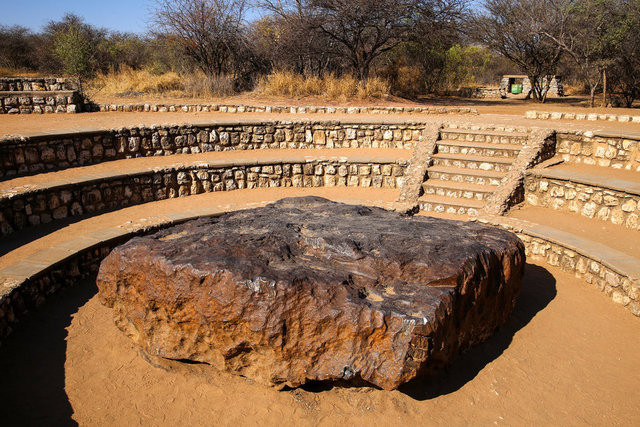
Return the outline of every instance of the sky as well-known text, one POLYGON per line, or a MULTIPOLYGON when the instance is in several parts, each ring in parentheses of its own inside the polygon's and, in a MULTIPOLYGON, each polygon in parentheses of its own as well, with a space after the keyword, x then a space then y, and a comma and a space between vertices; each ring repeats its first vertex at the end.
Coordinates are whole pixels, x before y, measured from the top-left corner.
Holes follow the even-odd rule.
MULTIPOLYGON (((151 13, 155 4, 154 0, 21 0, 0 0, 0 25, 9 26, 18 25, 26 27, 38 32, 51 20, 58 21, 67 13, 73 13, 84 18, 87 23, 113 31, 130 32, 141 34, 146 32, 151 13)), ((248 18, 253 19, 258 15, 256 11, 249 11, 248 18)), ((470 2, 474 7, 480 0, 474 0, 470 2)))
POLYGON ((147 31, 147 24, 151 10, 154 4, 153 0, 24 0, 20 1, 12 0, 0 0, 0 25, 10 26, 19 25, 38 31, 51 20, 60 20, 67 12, 76 14, 84 18, 87 23, 111 30, 125 32, 143 33, 147 31))

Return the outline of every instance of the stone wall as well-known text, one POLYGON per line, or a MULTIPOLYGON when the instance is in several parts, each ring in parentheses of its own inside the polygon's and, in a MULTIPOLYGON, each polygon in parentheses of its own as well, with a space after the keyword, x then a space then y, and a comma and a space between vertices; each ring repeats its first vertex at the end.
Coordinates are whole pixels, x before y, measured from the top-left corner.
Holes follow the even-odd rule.
POLYGON ((616 303, 626 307, 636 316, 640 316, 640 286, 625 275, 610 268, 599 260, 567 248, 562 245, 522 233, 516 233, 525 244, 527 259, 536 260, 544 260, 550 265, 559 267, 564 271, 575 274, 579 278, 601 290, 616 303))
MULTIPOLYGON (((527 222, 511 218, 489 216, 476 219, 482 223, 487 223, 504 228, 517 234, 525 246, 527 259, 544 261, 550 265, 561 268, 565 272, 571 273, 602 291, 616 303, 625 307, 634 315, 640 317, 640 281, 636 271, 632 272, 615 266, 616 261, 629 261, 630 257, 624 254, 615 253, 608 256, 598 253, 590 253, 581 248, 554 238, 536 233, 528 229, 527 222)), ((584 245, 589 242, 582 239, 577 240, 584 245)), ((576 243, 575 237, 571 235, 571 243, 576 243)), ((629 266, 628 262, 625 266, 629 266)))
POLYGON ((577 132, 573 133, 567 132, 560 132, 556 134, 557 144, 557 154, 566 162, 579 163, 630 170, 640 171, 640 135, 629 135, 609 133, 577 132))
MULTIPOLYGON (((531 83, 528 76, 520 76, 506 75, 501 79, 500 86, 500 91, 506 94, 510 94, 510 78, 522 79, 522 94, 525 95, 531 90, 531 83)), ((547 91, 550 97, 556 96, 560 97, 564 96, 564 87, 560 76, 553 76, 549 84, 547 91)), ((543 77, 543 84, 547 84, 547 77, 543 77)))
POLYGON ((111 130, 100 130, 76 133, 48 134, 26 138, 17 137, 0 140, 0 179, 8 179, 18 176, 79 166, 84 166, 118 159, 149 156, 158 156, 216 151, 280 148, 302 149, 321 148, 391 148, 412 149, 419 139, 425 124, 415 123, 393 124, 340 124, 336 122, 274 122, 250 124, 215 124, 130 128, 111 130))
POLYGON ((544 260, 550 265, 559 267, 564 271, 573 273, 578 277, 602 291, 616 303, 625 306, 636 316, 640 316, 640 289, 637 283, 633 283, 625 274, 618 273, 599 261, 558 244, 536 237, 520 233, 516 233, 524 242, 528 259, 544 260))
POLYGON ((93 106, 93 111, 108 112, 210 112, 233 113, 266 113, 289 114, 379 114, 383 115, 392 114, 435 114, 478 115, 477 109, 465 107, 401 106, 371 106, 361 107, 307 106, 265 105, 221 104, 102 104, 93 106))
POLYGON ((49 92, 41 91, 35 91, 33 92, 0 92, 0 114, 32 114, 55 113, 76 113, 81 111, 82 105, 82 98, 78 92, 66 91, 49 92))
POLYGON ((619 115, 615 114, 591 113, 559 112, 539 111, 530 110, 532 111, 526 111, 525 118, 529 119, 552 120, 576 120, 599 121, 629 122, 640 123, 640 115, 634 115, 634 116, 623 114, 619 115))
POLYGON ((114 247, 126 241, 130 236, 122 238, 73 255, 62 263, 54 266, 42 274, 22 283, 16 283, 14 287, 6 283, 0 283, 0 340, 11 333, 16 323, 27 313, 35 309, 44 302, 46 298, 62 288, 71 286, 96 275, 101 261, 107 256, 114 247))
POLYGON ((21 91, 78 91, 80 88, 79 82, 75 79, 63 78, 46 78, 37 77, 33 78, 29 77, 11 77, 9 78, 0 78, 0 91, 12 91, 10 92, 21 91))
POLYGON ((452 95, 457 96, 468 98, 491 99, 500 99, 504 97, 499 87, 461 87, 461 88, 451 93, 452 95))
POLYGON ((59 78, 28 78, 19 77, 15 78, 0 78, 0 114, 31 114, 54 113, 75 113, 82 110, 83 102, 78 81, 73 79, 59 78))
POLYGON ((134 175, 125 174, 97 180, 22 192, 10 192, 0 196, 0 235, 7 235, 19 230, 60 219, 159 200, 209 192, 272 187, 353 187, 398 188, 403 186, 407 161, 363 161, 351 162, 341 159, 312 161, 300 160, 284 160, 280 163, 261 164, 255 161, 230 163, 226 166, 214 167, 195 165, 189 167, 169 168, 162 171, 151 171, 134 175))
POLYGON ((577 213, 583 216, 609 222, 635 230, 640 230, 640 195, 632 194, 619 190, 575 182, 564 180, 549 178, 532 170, 525 178, 526 203, 533 206, 540 206, 566 212, 577 213))

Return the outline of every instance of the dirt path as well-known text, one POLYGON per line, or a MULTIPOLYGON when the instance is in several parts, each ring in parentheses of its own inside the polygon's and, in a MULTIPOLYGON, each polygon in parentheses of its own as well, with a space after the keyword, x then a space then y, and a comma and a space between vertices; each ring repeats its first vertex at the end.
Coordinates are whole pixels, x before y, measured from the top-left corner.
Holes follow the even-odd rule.
POLYGON ((58 171, 16 178, 5 181, 0 181, 0 193, 4 190, 16 190, 22 188, 29 188, 48 187, 52 183, 60 183, 68 181, 89 180, 110 175, 141 173, 149 170, 203 164, 214 162, 253 161, 257 159, 275 164, 285 162, 289 159, 304 156, 306 160, 316 160, 348 158, 352 158, 357 161, 402 160, 408 161, 411 157, 413 150, 403 149, 373 148, 342 148, 338 149, 292 149, 238 150, 192 154, 184 154, 165 156, 155 156, 109 161, 89 166, 71 168, 58 171))
MULTIPOLYGON (((536 127, 573 130, 600 130, 634 132, 640 133, 640 123, 622 123, 602 121, 538 120, 524 119, 524 111, 516 110, 517 114, 506 112, 510 110, 487 108, 479 116, 459 115, 398 114, 296 114, 242 113, 234 114, 214 112, 185 113, 181 112, 169 113, 133 113, 121 112, 66 114, 24 115, 0 115, 0 137, 7 134, 27 135, 44 132, 95 129, 107 129, 124 127, 160 125, 180 123, 216 122, 225 123, 231 122, 282 121, 340 121, 346 123, 394 123, 410 121, 469 123, 484 125, 501 125, 509 127, 536 127)), ((640 110, 636 113, 640 116, 640 110)))
POLYGON ((313 195, 339 201, 367 203, 367 201, 386 202, 395 202, 399 195, 399 190, 393 189, 364 188, 356 187, 340 188, 320 187, 316 188, 260 188, 208 193, 141 204, 86 218, 70 219, 65 223, 50 224, 25 230, 0 240, 0 269, 41 250, 86 234, 108 227, 118 227, 130 221, 182 212, 207 206, 217 206, 229 210, 234 210, 260 206, 285 197, 293 197, 313 195))
POLYGON ((612 303, 599 292, 570 275, 546 266, 530 265, 527 269, 523 291, 512 320, 489 341, 458 361, 440 380, 415 384, 404 391, 389 392, 365 388, 278 392, 238 377, 214 372, 200 365, 187 365, 183 372, 165 372, 146 363, 130 342, 114 325, 110 310, 100 305, 92 282, 52 298, 37 315, 21 325, 0 350, 0 364, 4 369, 0 391, 0 405, 9 418, 25 422, 63 424, 72 419, 83 425, 279 425, 292 423, 302 425, 639 425, 640 409, 637 404, 637 386, 640 382, 637 357, 640 351, 639 320, 612 303))
POLYGON ((576 213, 560 212, 549 208, 530 206, 513 207, 508 214, 509 217, 526 220, 538 224, 547 225, 590 240, 598 242, 634 257, 640 257, 640 233, 625 227, 600 220, 588 218, 576 213))

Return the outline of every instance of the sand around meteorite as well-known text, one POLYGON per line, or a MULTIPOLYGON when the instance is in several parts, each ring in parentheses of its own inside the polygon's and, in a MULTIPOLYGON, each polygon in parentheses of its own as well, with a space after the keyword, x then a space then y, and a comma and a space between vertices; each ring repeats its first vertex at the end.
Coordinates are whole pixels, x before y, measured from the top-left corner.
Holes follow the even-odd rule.
POLYGON ((195 220, 143 237, 135 238, 114 250, 101 264, 98 285, 103 302, 114 309, 116 324, 151 357, 208 363, 220 370, 236 373, 268 385, 295 387, 310 381, 338 381, 365 382, 390 390, 418 376, 437 372, 461 351, 488 338, 509 317, 518 294, 525 262, 524 247, 515 234, 477 224, 428 218, 413 218, 376 208, 342 204, 315 197, 285 199, 262 208, 241 211, 214 218, 195 220))

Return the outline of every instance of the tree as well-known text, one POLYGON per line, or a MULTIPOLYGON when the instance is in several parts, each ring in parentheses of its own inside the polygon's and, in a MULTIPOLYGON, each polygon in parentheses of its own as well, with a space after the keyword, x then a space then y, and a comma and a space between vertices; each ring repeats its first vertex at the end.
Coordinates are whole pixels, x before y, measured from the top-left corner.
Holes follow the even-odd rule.
POLYGON ((45 68, 55 72, 59 72, 81 78, 87 78, 94 74, 101 58, 101 52, 100 47, 103 43, 108 33, 105 29, 97 28, 85 23, 83 18, 73 14, 67 14, 59 21, 50 21, 45 28, 42 35, 42 44, 40 48, 41 55, 45 68))
POLYGON ((226 71, 237 47, 242 44, 244 19, 247 6, 247 0, 157 0, 157 6, 154 13, 155 32, 159 34, 169 36, 182 50, 205 74, 218 76, 226 71))
POLYGON ((613 85, 615 92, 624 99, 627 108, 632 107, 634 100, 640 99, 640 0, 629 0, 623 2, 621 9, 623 13, 623 17, 618 26, 618 30, 621 35, 620 41, 616 44, 614 58, 610 68, 613 85))
POLYGON ((531 90, 526 97, 533 95, 536 100, 543 103, 546 99, 550 78, 555 72, 563 50, 545 34, 554 24, 553 20, 554 16, 549 14, 553 0, 484 0, 485 13, 475 17, 472 24, 473 32, 475 39, 511 61, 527 75, 531 83, 531 90))
POLYGON ((450 20, 449 5, 462 3, 462 0, 288 0, 263 0, 259 3, 266 9, 276 15, 302 26, 309 30, 317 30, 323 33, 349 62, 359 79, 364 81, 368 78, 374 61, 400 44, 411 39, 418 25, 427 26, 435 20, 450 20))
POLYGON ((27 28, 19 26, 14 26, 8 27, 4 26, 0 26, 0 67, 5 67, 11 69, 30 69, 34 68, 36 64, 32 53, 35 45, 35 37, 27 28))
POLYGON ((549 12, 555 15, 554 25, 548 25, 543 33, 560 47, 573 61, 577 66, 583 81, 589 86, 590 94, 590 106, 594 106, 596 92, 601 84, 605 83, 606 70, 612 64, 616 46, 621 40, 623 33, 620 26, 623 17, 620 0, 557 0, 552 2, 549 12))

